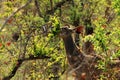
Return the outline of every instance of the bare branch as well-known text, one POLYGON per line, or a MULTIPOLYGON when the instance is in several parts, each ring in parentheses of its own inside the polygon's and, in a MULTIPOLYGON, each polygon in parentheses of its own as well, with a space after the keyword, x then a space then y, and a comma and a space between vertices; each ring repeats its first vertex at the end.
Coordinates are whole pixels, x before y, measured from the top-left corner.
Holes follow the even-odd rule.
POLYGON ((29 3, 31 3, 32 0, 28 0, 28 2, 24 5, 19 8, 8 17, 3 24, 0 29, 0 33, 5 26, 10 18, 11 18, 18 12, 22 9, 26 7, 29 3))

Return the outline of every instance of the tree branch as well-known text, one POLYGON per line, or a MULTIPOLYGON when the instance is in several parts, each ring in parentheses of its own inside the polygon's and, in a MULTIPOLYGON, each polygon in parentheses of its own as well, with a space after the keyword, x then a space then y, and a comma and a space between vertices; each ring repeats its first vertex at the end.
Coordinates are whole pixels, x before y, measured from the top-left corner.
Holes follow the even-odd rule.
POLYGON ((0 33, 5 26, 10 18, 11 18, 18 12, 22 9, 26 7, 29 3, 31 3, 32 0, 28 0, 28 2, 24 5, 19 8, 8 17, 3 24, 0 29, 0 33))
POLYGON ((46 11, 46 14, 52 14, 53 13, 65 3, 69 1, 72 1, 70 0, 64 0, 58 3, 51 9, 46 11))
MULTIPOLYGON (((11 18, 18 12, 22 9, 26 7, 29 3, 31 3, 32 0, 28 0, 28 2, 24 5, 19 8, 8 17, 3 24, 0 29, 0 33, 2 30, 2 28, 3 30, 5 26, 10 18, 11 18)), ((47 9, 46 14, 52 14, 53 13, 65 3, 69 1, 72 1, 70 0, 64 0, 56 4, 53 8, 53 10, 51 9, 52 10, 48 10, 47 9)), ((39 16, 42 17, 42 15, 41 15, 39 7, 38 2, 39 1, 35 0, 35 2, 38 12, 39 16)))
POLYGON ((40 56, 34 57, 34 55, 31 56, 27 58, 22 59, 18 59, 16 65, 15 66, 9 75, 3 78, 3 80, 10 80, 13 76, 14 78, 14 76, 19 68, 20 68, 21 64, 25 61, 31 60, 42 59, 49 59, 51 57, 47 56, 40 56))
POLYGON ((36 6, 39 17, 42 17, 43 19, 43 17, 40 10, 39 5, 40 7, 38 0, 35 0, 35 6, 36 6))

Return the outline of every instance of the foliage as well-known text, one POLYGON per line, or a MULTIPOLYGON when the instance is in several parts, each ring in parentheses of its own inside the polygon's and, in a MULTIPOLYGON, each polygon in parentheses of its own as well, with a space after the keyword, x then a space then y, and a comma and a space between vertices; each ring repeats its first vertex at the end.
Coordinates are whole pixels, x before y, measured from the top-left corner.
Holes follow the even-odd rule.
POLYGON ((60 29, 60 22, 57 17, 52 17, 50 21, 51 21, 53 27, 51 31, 52 31, 53 36, 57 35, 59 33, 60 29))
POLYGON ((110 68, 109 64, 113 62, 115 60, 120 59, 120 22, 119 24, 120 16, 120 1, 118 0, 110 1, 112 0, 100 0, 102 1, 96 0, 42 0, 33 0, 25 7, 21 9, 20 7, 30 1, 28 0, 2 0, 0 4, 0 28, 2 27, 5 21, 7 21, 4 27, 0 33, 0 80, 11 73, 15 66, 19 65, 18 60, 21 59, 25 59, 29 58, 30 60, 26 61, 23 62, 18 69, 15 75, 16 76, 13 76, 11 80, 20 80, 18 79, 25 80, 37 80, 60 79, 60 77, 65 75, 64 72, 69 68, 66 59, 66 57, 64 49, 64 45, 60 38, 57 36, 60 32, 60 28, 66 24, 74 26, 78 25, 82 25, 86 27, 91 27, 95 30, 94 31, 91 35, 86 35, 84 30, 84 37, 81 37, 80 45, 84 45, 84 42, 89 41, 93 43, 94 47, 95 53, 103 57, 105 59, 103 60, 98 61, 97 68, 102 70, 99 80, 104 80, 102 79, 108 80, 110 79, 115 80, 117 79, 116 75, 119 73, 119 69, 118 71, 111 68, 110 68), (12 36, 16 31, 19 35, 19 37, 17 41, 14 40, 12 36), (31 60, 32 59, 37 57, 49 56, 50 58, 51 59, 42 58, 44 59, 39 59, 31 60), (11 17, 10 17, 12 13, 16 11, 17 9, 21 10, 19 11, 11 17), (108 76, 111 75, 111 77, 108 76), (35 3, 37 2, 38 4, 35 3))
POLYGON ((113 6, 118 15, 120 15, 120 5, 119 0, 115 0, 113 3, 113 6))

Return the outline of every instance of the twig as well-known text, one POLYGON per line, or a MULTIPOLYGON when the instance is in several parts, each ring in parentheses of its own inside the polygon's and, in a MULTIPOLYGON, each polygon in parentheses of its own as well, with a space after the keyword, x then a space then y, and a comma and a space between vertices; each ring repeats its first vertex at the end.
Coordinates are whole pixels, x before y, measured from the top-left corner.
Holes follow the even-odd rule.
POLYGON ((28 2, 24 5, 19 8, 8 17, 3 24, 0 29, 0 33, 2 30, 5 26, 10 18, 11 18, 18 12, 22 9, 26 7, 32 0, 28 0, 28 2))

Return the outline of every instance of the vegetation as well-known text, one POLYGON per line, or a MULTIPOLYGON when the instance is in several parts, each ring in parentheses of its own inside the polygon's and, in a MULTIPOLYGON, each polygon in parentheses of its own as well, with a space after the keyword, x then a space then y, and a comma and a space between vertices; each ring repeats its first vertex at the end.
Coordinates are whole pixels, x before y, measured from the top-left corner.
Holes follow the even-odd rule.
MULTIPOLYGON (((71 80, 72 78, 69 70, 71 70, 66 59, 66 54, 63 42, 59 36, 60 29, 64 26, 69 26, 73 28, 81 26, 75 35, 75 41, 77 45, 81 48, 85 43, 89 42, 92 44, 86 46, 92 45, 92 51, 96 54, 103 58, 97 62, 96 67, 102 71, 99 76, 98 80, 120 80, 120 22, 119 24, 120 18, 120 0, 1 0, 0 3, 0 66, 0 80, 66 80, 67 77, 71 80)), ((87 47, 83 48, 83 52, 90 53, 90 51, 86 52, 87 47)))

